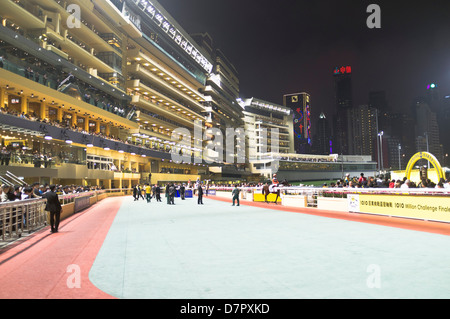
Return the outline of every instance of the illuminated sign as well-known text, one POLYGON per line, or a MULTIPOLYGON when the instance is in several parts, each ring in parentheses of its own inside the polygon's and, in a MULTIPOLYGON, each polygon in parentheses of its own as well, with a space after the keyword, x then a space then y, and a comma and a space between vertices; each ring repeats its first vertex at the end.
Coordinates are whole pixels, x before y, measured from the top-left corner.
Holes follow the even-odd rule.
POLYGON ((137 4, 140 9, 163 31, 181 48, 194 59, 197 63, 201 65, 203 69, 210 73, 211 73, 213 66, 199 51, 195 49, 194 45, 190 43, 176 27, 160 12, 156 9, 152 3, 146 0, 138 0, 137 4))
POLYGON ((352 72, 352 70, 351 66, 343 66, 339 67, 336 67, 334 70, 334 75, 351 74, 352 72))
POLYGON ((301 143, 305 143, 311 144, 311 115, 310 108, 309 95, 294 95, 290 97, 290 101, 289 105, 293 111, 293 119, 294 135, 301 143))
POLYGON ((267 103, 255 100, 254 99, 251 103, 251 105, 260 107, 268 109, 270 111, 275 111, 287 114, 291 113, 290 112, 290 110, 283 108, 279 106, 274 105, 267 103))

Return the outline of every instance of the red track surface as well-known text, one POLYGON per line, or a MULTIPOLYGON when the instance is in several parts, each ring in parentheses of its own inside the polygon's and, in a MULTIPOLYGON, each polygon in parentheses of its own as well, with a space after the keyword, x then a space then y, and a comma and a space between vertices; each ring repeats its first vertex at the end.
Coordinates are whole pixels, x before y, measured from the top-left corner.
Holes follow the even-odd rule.
MULTIPOLYGON (((48 227, 0 251, 0 299, 106 299, 115 298, 96 288, 89 280, 89 272, 112 223, 122 203, 123 198, 113 197, 101 201, 92 207, 61 222, 59 233, 51 234, 48 227), (70 288, 76 274, 71 266, 76 264, 79 268, 80 287, 70 288)), ((345 213, 304 208, 286 207, 279 205, 241 200, 241 204, 258 207, 312 215, 387 226, 446 235, 450 235, 450 224, 372 215, 345 213)), ((207 196, 205 200, 212 199, 232 203, 229 199, 212 196, 207 196)))
POLYGON ((92 285, 88 277, 90 269, 121 204, 123 198, 113 198, 103 200, 92 207, 61 222, 59 232, 54 234, 49 233, 49 227, 32 235, 25 240, 0 252, 0 298, 9 299, 103 299, 113 298, 92 285), (78 265, 79 272, 74 270, 70 265, 78 265), (80 287, 68 288, 78 282, 80 283, 80 287), (78 273, 80 281, 75 280, 78 273))

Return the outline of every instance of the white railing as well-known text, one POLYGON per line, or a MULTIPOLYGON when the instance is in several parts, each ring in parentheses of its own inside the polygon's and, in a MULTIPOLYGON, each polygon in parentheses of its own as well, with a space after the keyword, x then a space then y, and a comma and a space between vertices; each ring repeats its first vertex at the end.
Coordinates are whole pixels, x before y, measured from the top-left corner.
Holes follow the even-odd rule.
MULTIPOLYGON (((315 187, 289 186, 285 187, 283 186, 278 188, 280 189, 280 197, 283 206, 283 198, 289 198, 289 205, 294 205, 298 204, 302 207, 318 208, 319 200, 323 199, 324 200, 329 198, 344 199, 350 194, 388 195, 415 196, 415 197, 426 196, 446 197, 450 202, 450 189, 432 188, 411 188, 407 189, 393 188, 329 188, 315 187)), ((254 200, 254 194, 263 194, 263 187, 238 187, 241 191, 241 199, 254 200)), ((209 187, 219 193, 230 192, 235 188, 233 187, 224 186, 222 187, 209 187)))
POLYGON ((46 204, 46 199, 31 199, 29 200, 24 200, 1 203, 0 206, 0 224, 1 240, 5 241, 9 239, 21 237, 21 234, 26 231, 29 232, 33 231, 45 225, 47 219, 47 215, 44 209, 46 204))
MULTIPOLYGON (((26 199, 0 203, 0 241, 6 241, 21 237, 24 232, 32 232, 46 225, 47 223, 47 212, 45 211, 46 199, 26 199)), ((132 194, 132 189, 125 188, 123 189, 110 189, 77 193, 58 196, 62 206, 75 202, 76 198, 98 196, 105 193, 113 195, 128 195, 132 194)))
MULTIPOLYGON (((410 188, 406 189, 396 188, 341 188, 313 187, 291 186, 284 187, 279 187, 281 194, 298 195, 314 193, 319 194, 342 194, 343 196, 347 194, 374 194, 419 195, 427 195, 450 196, 450 188, 410 188)), ((237 187, 242 191, 258 193, 262 193, 263 187, 237 187)), ((210 187, 210 189, 214 189, 217 191, 232 191, 235 187, 222 186, 217 187, 210 187)))

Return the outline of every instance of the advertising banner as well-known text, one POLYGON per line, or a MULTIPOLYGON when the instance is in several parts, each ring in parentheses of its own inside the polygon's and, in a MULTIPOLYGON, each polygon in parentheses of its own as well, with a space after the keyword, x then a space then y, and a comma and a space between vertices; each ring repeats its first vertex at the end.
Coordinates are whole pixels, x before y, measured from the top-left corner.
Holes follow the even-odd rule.
POLYGON ((350 212, 357 212, 399 217, 411 218, 435 221, 450 222, 450 197, 446 196, 423 196, 401 195, 387 195, 353 194, 348 194, 348 207, 350 212))
MULTIPOLYGON (((256 202, 264 202, 265 200, 265 195, 263 194, 254 193, 253 196, 253 201, 256 202)), ((274 202, 276 198, 277 195, 272 193, 267 196, 267 201, 270 202, 274 202)), ((281 202, 281 196, 279 196, 277 200, 277 202, 281 202)))
POLYGON ((90 206, 90 195, 87 196, 77 197, 74 199, 74 211, 75 213, 80 211, 90 206))

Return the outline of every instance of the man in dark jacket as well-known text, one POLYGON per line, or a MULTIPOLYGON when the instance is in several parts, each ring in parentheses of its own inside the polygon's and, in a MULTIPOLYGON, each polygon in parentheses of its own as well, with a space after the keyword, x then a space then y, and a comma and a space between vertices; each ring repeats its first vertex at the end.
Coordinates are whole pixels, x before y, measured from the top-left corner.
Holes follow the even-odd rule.
POLYGON ((60 215, 62 208, 57 194, 55 191, 56 187, 55 185, 51 185, 49 191, 43 194, 42 198, 48 199, 47 200, 45 210, 50 212, 50 220, 51 232, 53 233, 58 232, 58 229, 60 221, 60 215))
POLYGON ((174 204, 174 199, 176 191, 176 189, 173 183, 171 183, 169 187, 169 204, 174 204))
POLYGON ((232 192, 232 202, 233 202, 232 206, 235 206, 235 201, 237 201, 237 206, 240 206, 239 197, 240 190, 237 186, 237 185, 236 183, 235 187, 232 192))
POLYGON ((184 182, 180 187, 180 197, 183 201, 185 198, 185 187, 184 182))
POLYGON ((134 201, 135 201, 139 199, 138 192, 138 187, 136 184, 133 188, 133 193, 134 201))
POLYGON ((203 195, 203 190, 201 182, 200 184, 199 182, 197 191, 198 193, 198 204, 202 204, 203 206, 203 199, 202 201, 203 195))
POLYGON ((159 185, 157 184, 155 187, 155 191, 156 199, 158 202, 161 202, 161 189, 159 185))
POLYGON ((170 198, 169 191, 170 185, 168 182, 166 185, 165 192, 165 196, 167 200, 167 204, 170 204, 170 198))

